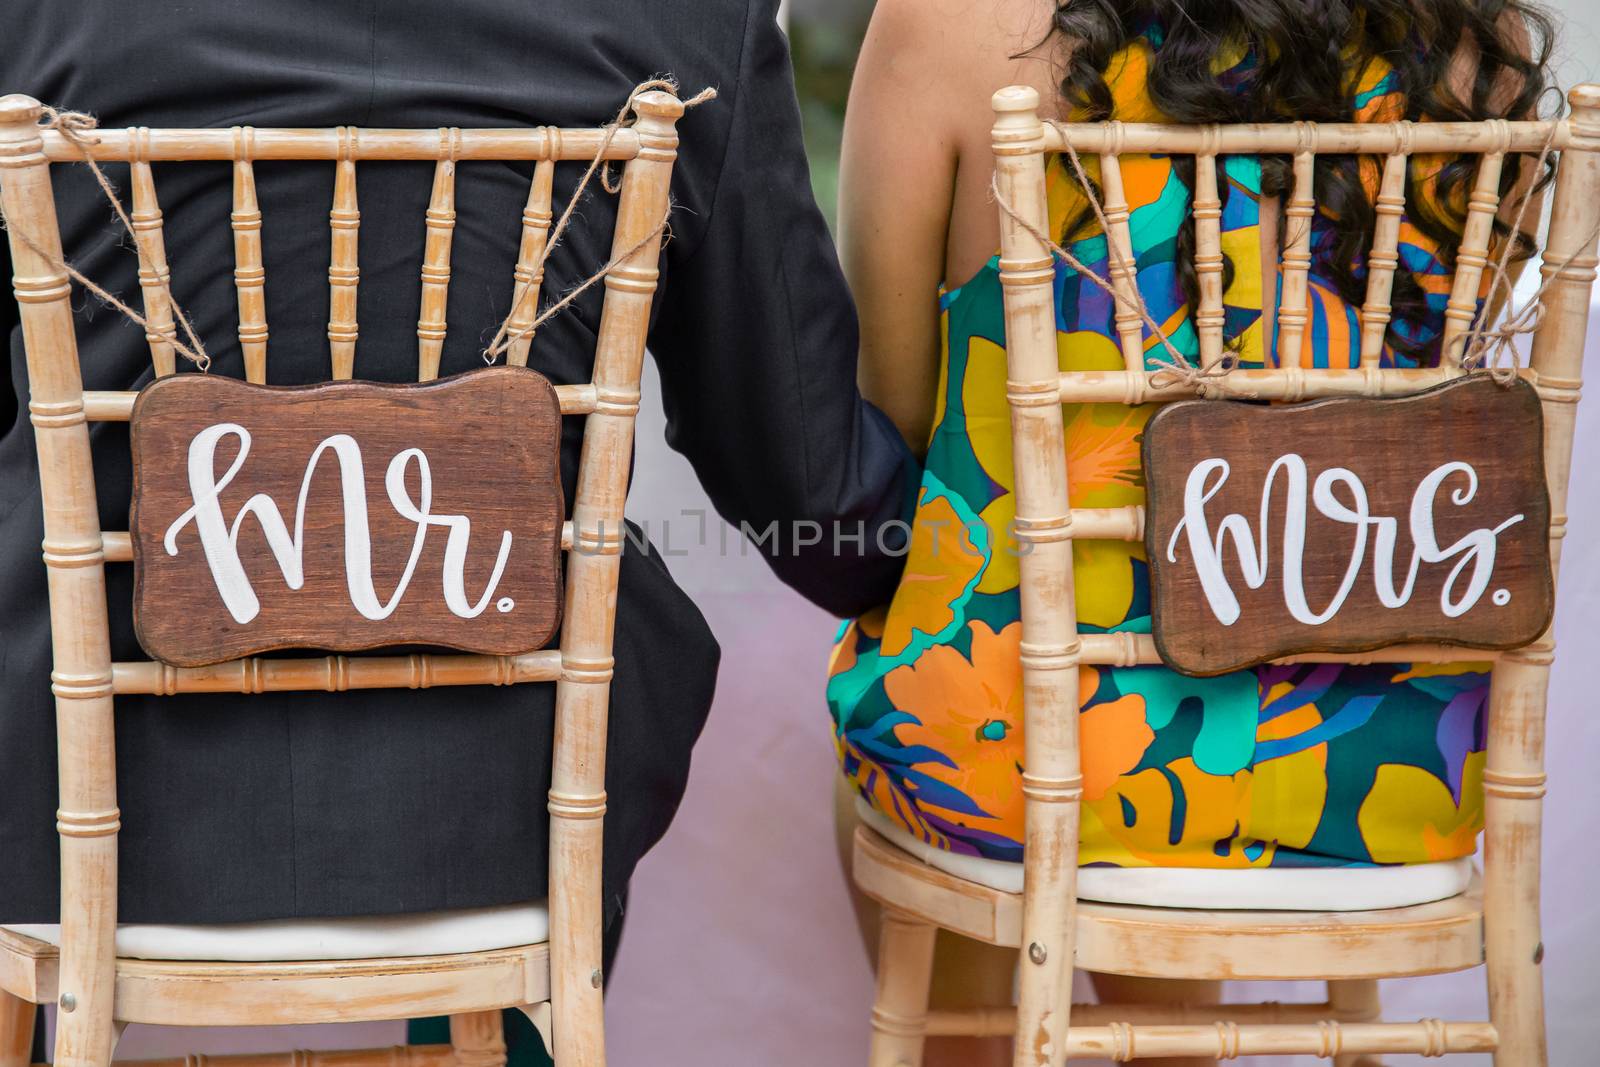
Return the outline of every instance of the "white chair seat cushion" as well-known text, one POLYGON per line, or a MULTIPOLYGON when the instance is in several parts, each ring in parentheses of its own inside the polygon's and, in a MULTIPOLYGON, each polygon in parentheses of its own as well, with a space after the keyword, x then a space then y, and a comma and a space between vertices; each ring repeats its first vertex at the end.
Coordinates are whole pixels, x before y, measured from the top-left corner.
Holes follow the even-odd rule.
MULTIPOLYGON (((271 920, 251 923, 192 925, 121 925, 116 934, 116 952, 120 958, 191 961, 275 962, 370 959, 454 954, 542 943, 549 937, 549 914, 545 902, 461 910, 376 917, 271 920)), ((4 928, 50 944, 60 944, 59 925, 9 925, 4 928)))
MULTIPOLYGON (((1208 910, 1333 911, 1366 911, 1409 906, 1453 897, 1465 891, 1474 873, 1471 858, 1400 866, 1225 869, 1083 867, 1078 872, 1078 898, 1105 903, 1208 910)), ((1020 894, 1023 887, 1023 864, 946 851, 921 841, 857 797, 857 812, 865 824, 895 845, 938 870, 1002 892, 1020 894)))

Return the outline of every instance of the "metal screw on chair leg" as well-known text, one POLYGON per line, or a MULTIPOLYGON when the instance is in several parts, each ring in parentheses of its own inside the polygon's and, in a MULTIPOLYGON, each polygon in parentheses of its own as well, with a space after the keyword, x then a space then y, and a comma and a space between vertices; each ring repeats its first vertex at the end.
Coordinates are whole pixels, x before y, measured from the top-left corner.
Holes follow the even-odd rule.
POLYGON ((1533 961, 1535 965, 1541 965, 1545 954, 1545 946, 1541 941, 1536 947, 1533 956, 1533 961))
POLYGON ((593 988, 601 988, 602 984, 602 971, 596 968, 591 975, 591 984, 593 988))
POLYGON ((1030 960, 1037 965, 1042 965, 1046 962, 1047 956, 1046 950, 1043 945, 1037 942, 1030 943, 1028 952, 1030 960))
POLYGON ((71 1013, 75 1010, 77 1003, 75 995, 71 993, 62 993, 59 998, 59 1004, 60 1010, 67 1013, 71 1013))

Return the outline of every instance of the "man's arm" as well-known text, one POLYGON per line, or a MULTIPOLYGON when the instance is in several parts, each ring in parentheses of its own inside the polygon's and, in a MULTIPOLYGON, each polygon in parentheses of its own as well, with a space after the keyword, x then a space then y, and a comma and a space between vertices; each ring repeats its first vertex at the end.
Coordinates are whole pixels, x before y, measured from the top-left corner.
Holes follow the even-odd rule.
POLYGON ((0 364, 0 437, 11 429, 17 417, 19 405, 12 381, 10 363, 10 339, 14 330, 19 326, 19 309, 11 292, 12 266, 8 240, 0 239, 0 281, 5 287, 5 292, 0 295, 0 356, 4 357, 0 364))
POLYGON ((752 2, 737 78, 715 106, 733 109, 726 152, 703 230, 682 259, 669 259, 664 300, 650 343, 661 370, 669 443, 689 458, 719 512, 732 523, 746 523, 759 533, 777 522, 779 545, 763 549, 779 578, 819 605, 843 617, 888 602, 899 579, 905 533, 920 475, 914 459, 890 421, 861 398, 856 385, 858 326, 831 237, 812 196, 786 42, 775 24, 773 0, 752 2), (815 529, 795 523, 820 524, 820 542, 805 546, 815 529))

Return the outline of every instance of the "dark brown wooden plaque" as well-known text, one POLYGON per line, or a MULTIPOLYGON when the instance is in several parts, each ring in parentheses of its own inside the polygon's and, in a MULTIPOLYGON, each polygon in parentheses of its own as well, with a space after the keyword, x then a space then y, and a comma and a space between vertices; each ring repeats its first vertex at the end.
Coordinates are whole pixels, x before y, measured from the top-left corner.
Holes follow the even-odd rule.
POLYGON ((159 380, 140 392, 131 421, 134 484, 131 526, 136 572, 134 623, 142 647, 153 658, 180 666, 198 666, 287 647, 350 651, 397 645, 428 645, 486 654, 518 654, 544 647, 558 628, 561 605, 560 533, 565 511, 559 468, 560 409, 554 389, 540 374, 523 368, 497 367, 420 385, 337 382, 298 388, 257 386, 224 377, 183 374, 159 380))
POLYGON ((1536 639, 1552 619, 1554 591, 1548 549, 1550 511, 1543 462, 1543 427, 1538 397, 1525 381, 1506 387, 1476 375, 1405 398, 1343 399, 1275 406, 1235 401, 1187 401, 1169 405, 1150 420, 1142 444, 1147 493, 1146 547, 1150 565, 1154 640, 1165 662, 1186 674, 1213 675, 1294 653, 1366 651, 1397 643, 1428 642, 1483 649, 1515 648, 1536 639))

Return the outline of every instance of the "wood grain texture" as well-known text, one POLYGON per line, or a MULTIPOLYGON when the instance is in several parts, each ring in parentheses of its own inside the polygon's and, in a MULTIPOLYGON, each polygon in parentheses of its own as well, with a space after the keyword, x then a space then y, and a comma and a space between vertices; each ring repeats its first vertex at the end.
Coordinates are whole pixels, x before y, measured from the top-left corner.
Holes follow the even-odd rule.
POLYGON ((247 381, 258 384, 265 384, 267 344, 269 333, 265 312, 265 274, 262 239, 263 218, 258 199, 253 164, 254 127, 234 127, 233 204, 230 220, 234 235, 235 263, 234 273, 239 313, 238 337, 243 355, 247 381))
MULTIPOLYGON (((1222 209, 1218 181, 1218 161, 1215 154, 1203 153, 1195 157, 1195 186, 1191 212, 1195 221, 1196 243, 1194 261, 1199 297, 1193 320, 1198 337, 1202 367, 1214 367, 1224 358, 1224 330, 1226 319, 1224 307, 1224 284, 1225 258, 1221 242, 1221 219, 1222 209)), ((1140 372, 1144 370, 1142 364, 1134 369, 1140 372)))
MULTIPOLYGON (((151 168, 148 162, 139 157, 131 162, 132 205, 131 220, 139 257, 139 277, 147 322, 146 337, 151 349, 153 366, 158 377, 174 373, 176 328, 170 295, 170 270, 165 251, 162 214, 157 197, 151 168)), ((146 127, 130 130, 130 137, 137 156, 149 131, 146 127)))
MULTIPOLYGON (((250 1026, 341 1023, 480 1012, 543 1002, 550 998, 550 948, 545 944, 453 954, 360 960, 251 962, 114 959, 115 1019, 119 1022, 172 1026, 250 1026)), ((61 984, 58 948, 0 928, 0 978, 9 960, 24 998, 40 1004, 54 1002, 67 988, 61 984)))
POLYGON ((133 1067, 455 1067, 457 1052, 450 1044, 435 1045, 409 1045, 362 1049, 296 1049, 291 1051, 221 1055, 198 1054, 162 1059, 117 1061, 133 1067))
MULTIPOLYGON (((1243 1023, 1261 1024, 1372 1021, 1361 1012, 1327 1001, 1307 1003, 1259 1002, 1233 1002, 1222 1004, 1119 1002, 1073 1003, 1072 1012, 1075 1027, 1105 1026, 1117 1022, 1133 1025, 1243 1023)), ((982 1006, 970 1008, 930 1010, 927 1015, 927 1036, 1010 1036, 1014 1028, 1015 1008, 982 1006)), ((1330 984, 1340 986, 1368 986, 1376 983, 1354 980, 1330 984)))
POLYGON ((1154 640, 1165 661, 1188 674, 1211 675, 1299 652, 1355 652, 1415 641, 1490 650, 1520 647, 1540 636, 1552 616, 1554 595, 1548 551, 1550 508, 1543 467, 1541 411, 1535 389, 1520 381, 1508 387, 1480 375, 1407 398, 1337 399, 1289 407, 1203 401, 1172 404, 1151 419, 1143 443, 1147 490, 1146 548, 1151 564, 1154 640), (1262 559, 1264 572, 1249 576, 1248 555, 1262 559), (1211 586, 1204 580, 1207 556, 1216 558, 1211 586))
MULTIPOLYGON (((1079 969, 1148 978, 1266 980, 1355 980, 1429 975, 1477 968, 1482 963, 1485 943, 1483 887, 1476 880, 1465 893, 1443 901, 1368 912, 1247 911, 1145 907, 1082 901, 1074 907, 1073 959, 1079 969)), ((924 863, 866 827, 858 827, 853 844, 852 875, 859 890, 888 908, 992 945, 1024 946, 1023 897, 962 879, 924 863)))
MULTIPOLYGON (((632 127, 611 131, 601 128, 518 127, 462 129, 457 160, 565 160, 587 163, 599 153, 604 160, 627 161, 637 157, 641 142, 632 127)), ((357 161, 437 160, 444 157, 449 145, 442 145, 436 129, 361 128, 359 144, 346 149, 338 127, 321 128, 256 128, 252 134, 253 160, 337 160, 347 155, 357 161)), ((137 150, 150 162, 230 161, 236 158, 234 135, 230 129, 152 129, 139 149, 133 136, 126 130, 98 129, 86 152, 96 161, 128 161, 137 150)), ((40 131, 46 162, 80 163, 86 150, 54 130, 40 131)))
MULTIPOLYGON (((999 194, 1015 206, 1016 218, 1003 214, 999 265, 1007 327, 1007 392, 1015 462, 1016 538, 1028 548, 1019 555, 1024 752, 1021 790, 1025 799, 1024 876, 1028 891, 1021 910, 1022 953, 1018 974, 1018 1018, 1013 1067, 1061 1067, 1065 1060, 1070 1013, 1077 865, 1060 857, 1076 855, 1082 790, 1077 733, 1080 645, 1077 637, 1072 546, 1070 540, 1070 501, 1061 407, 1052 255, 1035 234, 1049 230, 1049 212, 1038 93, 1016 87, 995 93, 992 137, 999 194)), ((1125 361, 1142 369, 1142 356, 1129 353, 1140 327, 1136 319, 1130 333, 1121 334, 1125 361)), ((1108 215, 1113 236, 1127 228, 1108 215)), ((1131 245, 1124 248, 1131 265, 1131 245)))
MULTIPOLYGON (((1402 150, 1389 156, 1383 166, 1380 187, 1374 203, 1376 218, 1373 241, 1368 254, 1368 275, 1365 301, 1360 312, 1360 365, 1364 368, 1375 368, 1381 366, 1381 357, 1393 311, 1391 304, 1395 271, 1399 264, 1399 236, 1405 205, 1405 187, 1409 156, 1402 150)), ((1410 124, 1397 124, 1404 143, 1410 124)))
POLYGON ((868 1061, 869 1067, 907 1067, 920 1064, 924 1049, 929 991, 932 974, 937 927, 891 909, 885 909, 881 918, 876 997, 871 1017, 872 1035, 868 1061))
POLYGON ((162 662, 191 668, 287 647, 348 651, 416 643, 493 655, 515 655, 541 648, 555 632, 561 613, 560 538, 565 506, 558 466, 560 406, 550 382, 525 368, 488 368, 428 386, 340 382, 297 388, 257 387, 226 378, 188 374, 160 380, 141 392, 131 425, 134 471, 132 538, 136 571, 135 626, 146 652, 162 662), (168 530, 209 494, 209 484, 218 485, 216 517, 231 531, 248 592, 227 599, 226 531, 208 545, 202 536, 206 512, 180 525, 167 550, 168 530), (288 539, 303 525, 303 584, 295 585, 265 532, 280 515, 288 539), (237 430, 223 431, 213 454, 195 460, 196 438, 227 424, 251 435, 244 455, 237 430), (469 521, 464 530, 440 526, 456 517, 469 521), (454 601, 447 592, 451 579, 460 579, 454 601))
POLYGON ((334 192, 329 216, 330 238, 330 264, 328 273, 330 298, 327 334, 329 341, 333 379, 340 380, 352 379, 359 329, 358 312, 360 215, 354 154, 359 138, 359 131, 353 127, 339 127, 341 154, 336 166, 334 192))
POLYGON ((451 128, 440 128, 441 157, 436 164, 429 204, 425 214, 425 233, 424 256, 421 272, 421 305, 417 331, 419 350, 419 381, 437 379, 443 343, 447 335, 446 317, 451 269, 451 256, 456 216, 455 202, 456 162, 460 147, 460 130, 451 128))
POLYGON ((488 1011, 458 1014, 450 1017, 449 1023, 451 1043, 454 1053, 454 1067, 505 1067, 508 1059, 501 1011, 488 1011))
MULTIPOLYGON (((1541 916, 1542 810, 1545 787, 1545 734, 1549 677, 1555 652, 1553 634, 1547 633, 1530 647, 1510 654, 1496 667, 1491 681, 1485 768, 1485 855, 1486 955, 1490 1018, 1502 1040, 1498 1067, 1542 1067, 1549 1062, 1545 1025, 1541 916)), ((1566 528, 1576 420, 1597 262, 1596 236, 1600 221, 1600 86, 1586 85, 1572 89, 1568 145, 1561 155, 1541 271, 1548 288, 1529 360, 1544 407, 1544 445, 1552 508, 1550 552, 1554 569, 1559 573, 1566 528)))
POLYGON ((36 1008, 34 1004, 0 990, 0 1067, 28 1067, 31 1061, 30 1055, 36 1016, 36 1008))
POLYGON ((29 417, 34 429, 44 521, 43 564, 47 568, 52 640, 52 688, 56 703, 62 945, 58 963, 60 993, 72 996, 79 1007, 59 1015, 53 1062, 61 1067, 103 1067, 111 1061, 115 1040, 112 1019, 119 830, 108 609, 98 507, 68 276, 53 265, 63 257, 48 163, 42 153, 39 102, 23 96, 0 97, 0 203, 8 220, 13 279, 27 363, 29 417), (18 237, 18 227, 32 235, 36 248, 18 237))
POLYGON ((1309 270, 1312 262, 1311 239, 1316 207, 1314 195, 1314 166, 1317 136, 1315 124, 1295 123, 1302 134, 1299 148, 1293 156, 1293 187, 1284 210, 1285 224, 1280 270, 1281 296, 1277 313, 1277 341, 1276 358, 1278 366, 1301 366, 1304 354, 1302 348, 1310 318, 1309 293, 1309 270))
POLYGON ((60 959, 57 947, 5 928, 0 928, 0 991, 33 1004, 46 1003, 54 999, 59 985, 60 959))
MULTIPOLYGON (((606 800, 605 761, 620 555, 583 550, 569 557, 568 606, 562 644, 564 671, 556 690, 554 755, 548 809, 550 813, 551 1015, 554 1060, 563 1064, 604 1064, 602 937, 604 913, 600 868, 606 800)), ((611 255, 618 265, 604 279, 605 295, 596 344, 593 382, 595 403, 586 424, 572 522, 575 545, 596 545, 621 530, 649 317, 659 275, 660 220, 668 209, 670 182, 679 142, 675 126, 685 106, 669 94, 649 90, 634 98, 639 154, 623 171, 611 255)))
MULTIPOLYGON (((1477 154, 1502 151, 1537 153, 1546 145, 1560 152, 1573 141, 1570 123, 1546 121, 1483 122, 1418 122, 1408 133, 1394 123, 1321 123, 1229 124, 1218 127, 1153 123, 1053 122, 1046 127, 1043 149, 1048 153, 1063 152, 1068 145, 1083 154, 1116 150, 1126 155, 1151 154, 1292 154, 1307 149, 1307 126, 1315 126, 1315 152, 1325 154, 1388 155, 1404 150, 1416 154, 1477 154)), ((95 147, 95 158, 122 158, 120 142, 95 147)), ((185 131, 173 140, 198 148, 209 139, 194 136, 204 131, 185 131)), ((56 159, 57 145, 47 137, 46 152, 56 159)), ((1591 86, 1579 86, 1574 92, 1590 90, 1591 86)))
POLYGON ((514 282, 511 311, 508 317, 508 331, 512 338, 507 354, 507 365, 525 367, 533 338, 529 330, 538 313, 539 293, 543 278, 543 260, 553 219, 552 201, 554 161, 544 160, 536 164, 523 214, 518 260, 514 269, 514 282))

